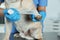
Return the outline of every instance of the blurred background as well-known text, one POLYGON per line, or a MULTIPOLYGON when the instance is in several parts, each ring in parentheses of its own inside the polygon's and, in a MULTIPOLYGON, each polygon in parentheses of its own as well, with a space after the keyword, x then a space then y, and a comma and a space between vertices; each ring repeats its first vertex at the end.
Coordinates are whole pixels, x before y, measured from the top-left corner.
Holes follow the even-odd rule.
MULTIPOLYGON (((47 9, 47 14, 44 24, 44 29, 43 36, 43 40, 60 40, 60 0, 48 0, 48 5, 46 11, 47 9)), ((5 32, 5 28, 4 30, 5 26, 4 21, 4 17, 0 17, 0 39, 2 40, 4 36, 5 32)))

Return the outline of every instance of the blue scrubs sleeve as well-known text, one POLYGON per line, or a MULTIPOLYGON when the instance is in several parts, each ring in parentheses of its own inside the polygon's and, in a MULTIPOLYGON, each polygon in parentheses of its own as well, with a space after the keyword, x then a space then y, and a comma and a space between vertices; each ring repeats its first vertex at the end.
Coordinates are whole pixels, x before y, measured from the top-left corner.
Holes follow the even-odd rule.
POLYGON ((34 3, 37 8, 38 0, 33 0, 34 3))
POLYGON ((16 28, 16 26, 14 22, 12 22, 12 29, 11 33, 15 33, 18 32, 16 28))
POLYGON ((38 0, 39 6, 47 6, 47 1, 49 0, 38 0))
POLYGON ((4 0, 0 0, 1 3, 5 1, 4 0))

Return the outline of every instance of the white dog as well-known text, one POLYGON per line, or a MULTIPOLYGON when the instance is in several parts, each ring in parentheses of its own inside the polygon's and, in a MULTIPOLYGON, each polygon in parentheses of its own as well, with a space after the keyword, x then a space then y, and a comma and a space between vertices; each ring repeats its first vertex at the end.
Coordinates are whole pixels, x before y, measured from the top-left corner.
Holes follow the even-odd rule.
MULTIPOLYGON (((17 29, 20 32, 20 36, 24 38, 30 39, 29 38, 36 38, 38 39, 42 37, 42 24, 40 22, 27 21, 26 18, 25 18, 28 13, 30 15, 31 13, 34 13, 35 16, 37 16, 40 15, 36 9, 35 5, 34 5, 33 0, 5 0, 5 6, 6 6, 6 8, 16 8, 21 13, 20 15, 21 15, 21 19, 19 21, 15 22, 15 24, 17 29), (29 38, 26 37, 29 37, 29 38), (29 30, 30 30, 30 31, 29 30), (29 32, 28 32, 29 31, 29 32)), ((9 40, 9 36, 10 36, 11 30, 12 29, 12 23, 7 21, 7 20, 5 20, 5 24, 6 24, 6 34, 4 40, 9 40)))

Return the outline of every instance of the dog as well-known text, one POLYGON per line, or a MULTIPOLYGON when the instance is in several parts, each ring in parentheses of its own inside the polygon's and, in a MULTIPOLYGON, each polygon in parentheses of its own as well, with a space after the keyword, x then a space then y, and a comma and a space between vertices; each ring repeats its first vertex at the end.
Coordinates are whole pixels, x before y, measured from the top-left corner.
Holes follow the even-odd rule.
MULTIPOLYGON (((21 19, 18 21, 14 22, 17 30, 20 32, 20 36, 24 38, 28 39, 31 38, 29 39, 34 38, 38 39, 42 37, 42 26, 41 22, 33 22, 30 17, 31 16, 27 16, 27 15, 34 14, 35 16, 39 16, 37 15, 41 16, 38 12, 33 2, 33 0, 5 0, 5 4, 6 8, 14 8, 18 10, 21 14, 19 15, 21 15, 21 19), (27 20, 28 18, 26 17, 29 17, 29 20, 27 20)), ((5 18, 6 32, 4 40, 9 40, 9 38, 12 28, 12 23, 10 22, 5 18)))

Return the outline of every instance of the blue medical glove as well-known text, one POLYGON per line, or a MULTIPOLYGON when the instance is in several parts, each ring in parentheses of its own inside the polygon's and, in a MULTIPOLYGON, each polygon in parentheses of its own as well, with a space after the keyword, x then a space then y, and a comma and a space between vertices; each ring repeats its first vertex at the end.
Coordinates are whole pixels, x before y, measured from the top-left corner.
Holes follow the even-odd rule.
POLYGON ((39 11, 39 13, 42 17, 40 21, 42 24, 42 34, 44 30, 44 21, 46 16, 46 12, 44 11, 39 11))
POLYGON ((31 14, 31 18, 33 22, 37 22, 41 20, 41 16, 39 15, 35 16, 34 14, 31 14), (37 19, 37 16, 39 16, 39 19, 37 19))
POLYGON ((39 11, 39 13, 42 17, 40 21, 41 22, 43 23, 46 16, 46 12, 44 11, 39 11))
POLYGON ((10 14, 8 12, 9 9, 7 9, 3 10, 4 14, 7 19, 8 20, 12 22, 18 21, 20 19, 20 15, 19 11, 15 10, 17 9, 11 8, 10 9, 14 11, 12 12, 14 13, 10 14))

